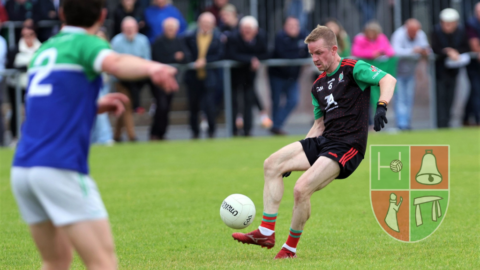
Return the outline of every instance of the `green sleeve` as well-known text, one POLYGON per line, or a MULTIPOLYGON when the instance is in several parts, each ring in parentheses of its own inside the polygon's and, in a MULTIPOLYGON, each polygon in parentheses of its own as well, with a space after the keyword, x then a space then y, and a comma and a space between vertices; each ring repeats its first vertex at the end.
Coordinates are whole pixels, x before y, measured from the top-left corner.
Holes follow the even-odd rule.
POLYGON ((312 99, 312 103, 314 107, 314 112, 315 120, 317 120, 323 116, 323 112, 321 111, 320 106, 318 101, 313 94, 314 93, 311 93, 312 99))
POLYGON ((359 59, 355 65, 353 71, 353 76, 355 80, 361 89, 364 90, 370 86, 378 86, 380 81, 387 73, 374 66, 367 63, 359 59))
POLYGON ((111 48, 108 42, 104 40, 92 35, 88 35, 82 39, 81 54, 81 63, 84 68, 85 72, 90 79, 94 78, 101 73, 101 65, 105 57, 112 52, 111 48))

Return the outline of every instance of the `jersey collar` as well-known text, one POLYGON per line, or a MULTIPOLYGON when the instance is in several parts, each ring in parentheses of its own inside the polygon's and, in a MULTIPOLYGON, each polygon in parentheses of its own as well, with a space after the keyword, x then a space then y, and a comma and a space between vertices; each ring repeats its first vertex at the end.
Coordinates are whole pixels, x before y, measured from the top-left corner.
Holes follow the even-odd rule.
POLYGON ((64 26, 61 30, 61 32, 68 33, 87 33, 87 32, 84 28, 73 26, 64 26))
POLYGON ((336 69, 331 73, 327 74, 328 78, 329 77, 335 74, 339 69, 343 60, 343 58, 341 58, 341 60, 338 65, 336 69))

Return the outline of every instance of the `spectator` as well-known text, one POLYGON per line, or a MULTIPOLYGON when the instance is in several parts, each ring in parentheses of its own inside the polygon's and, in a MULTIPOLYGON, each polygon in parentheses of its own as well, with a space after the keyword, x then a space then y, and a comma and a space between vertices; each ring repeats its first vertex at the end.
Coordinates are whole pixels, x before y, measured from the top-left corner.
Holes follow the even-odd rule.
MULTIPOLYGON (((260 66, 260 60, 267 59, 268 55, 267 48, 267 41, 263 32, 258 30, 258 22, 253 16, 246 16, 240 20, 240 29, 231 35, 227 43, 227 54, 230 59, 243 63, 242 67, 232 68, 232 89, 233 121, 235 121, 239 107, 239 94, 241 94, 243 103, 243 116, 244 120, 243 129, 245 136, 251 136, 252 120, 252 106, 255 101, 254 83, 256 72, 260 66)), ((238 135, 237 126, 233 125, 233 134, 238 135)))
MULTIPOLYGON (((4 82, 4 77, 0 75, 0 147, 5 145, 4 144, 4 135, 5 131, 4 118, 2 108, 4 92, 5 85, 4 82)), ((5 68, 7 53, 8 48, 5 40, 1 35, 0 37, 0 71, 3 71, 5 68)), ((2 22, 0 19, 0 29, 2 25, 2 22)))
POLYGON ((180 25, 178 33, 181 34, 185 31, 187 27, 187 23, 180 12, 177 8, 170 4, 168 0, 153 0, 152 5, 146 9, 144 15, 147 28, 147 35, 151 43, 159 36, 164 32, 162 26, 164 20, 170 17, 176 18, 180 23, 180 25))
MULTIPOLYGON (((7 68, 14 68, 22 72, 18 82, 22 90, 22 103, 24 100, 25 90, 27 86, 28 82, 27 68, 36 51, 40 48, 41 44, 37 38, 34 29, 29 27, 25 27, 21 29, 21 39, 19 40, 18 47, 9 52, 7 68)), ((11 105, 12 115, 10 123, 10 129, 12 136, 12 142, 11 146, 15 146, 17 141, 18 134, 17 133, 17 105, 15 92, 16 92, 17 81, 14 80, 9 81, 8 93, 11 105)))
POLYGON ((285 6, 287 7, 286 12, 286 16, 289 17, 293 17, 298 19, 300 23, 300 28, 302 29, 306 29, 307 27, 309 17, 310 13, 314 10, 315 5, 315 1, 313 0, 285 0, 285 6))
MULTIPOLYGON (((167 18, 163 23, 163 35, 162 35, 156 39, 152 46, 152 60, 166 64, 181 63, 187 63, 184 51, 184 47, 182 41, 178 36, 179 22, 176 18, 167 18)), ((156 106, 155 114, 153 118, 150 133, 150 140, 163 140, 169 123, 169 114, 171 106, 171 102, 173 97, 173 93, 166 93, 161 89, 155 86, 151 86, 152 92, 156 101, 156 106)))
POLYGON ((472 59, 471 63, 467 67, 467 71, 470 81, 471 89, 468 100, 466 106, 464 118, 464 125, 470 125, 469 118, 474 115, 474 120, 476 125, 480 125, 480 56, 480 1, 475 6, 475 15, 470 18, 467 22, 467 26, 466 28, 470 47, 471 51, 477 53, 477 59, 472 59))
POLYGON ((216 21, 216 25, 218 26, 222 25, 221 15, 220 17, 221 10, 227 5, 232 5, 230 4, 229 4, 229 0, 213 0, 213 5, 210 6, 205 9, 205 12, 209 12, 213 14, 215 17, 216 21))
MULTIPOLYGON (((33 27, 33 4, 31 0, 8 0, 5 5, 6 10, 10 21, 21 21, 25 22, 25 26, 33 27)), ((15 30, 15 35, 16 39, 15 42, 17 45, 21 37, 21 33, 22 29, 17 27, 15 30)))
POLYGON ((228 37, 232 32, 238 29, 238 18, 237 11, 234 5, 230 4, 227 4, 221 9, 220 14, 220 18, 221 22, 219 28, 222 33, 223 34, 228 37))
MULTIPOLYGON (((103 113, 96 116, 95 122, 93 126, 91 139, 91 143, 94 144, 106 145, 108 146, 113 145, 114 141, 113 140, 113 134, 108 115, 108 113, 103 113)), ((104 96, 110 92, 109 76, 105 73, 102 74, 103 81, 103 85, 99 93, 98 99, 104 96)), ((97 33, 97 36, 107 41, 108 41, 107 33, 105 28, 101 28, 97 33)))
POLYGON ((361 58, 374 59, 380 56, 386 56, 390 57, 394 55, 394 51, 389 42, 388 38, 382 33, 382 29, 380 25, 376 22, 371 22, 366 25, 364 29, 364 33, 358 34, 354 39, 352 49, 352 55, 361 58))
MULTIPOLYGON (((397 88, 395 92, 395 110, 397 125, 400 130, 410 130, 411 116, 413 106, 415 85, 415 70, 418 59, 400 59, 398 63, 397 74, 397 88)), ((408 56, 419 55, 425 57, 430 53, 430 48, 426 34, 421 29, 421 25, 419 21, 415 19, 410 19, 405 22, 405 25, 396 30, 392 36, 392 44, 397 56, 408 56)))
POLYGON ((456 84, 456 80, 459 70, 458 66, 454 67, 450 65, 447 66, 448 61, 459 62, 461 54, 469 51, 468 40, 465 31, 459 25, 459 15, 457 11, 448 7, 440 12, 440 24, 435 26, 431 38, 431 43, 433 52, 438 55, 435 62, 436 72, 436 91, 437 123, 437 127, 441 128, 449 126, 450 116, 450 111, 452 106, 456 84))
MULTIPOLYGON (((149 60, 151 59, 150 45, 147 37, 142 34, 138 33, 138 24, 134 17, 125 17, 122 23, 122 32, 113 38, 111 43, 113 50, 119 53, 129 54, 149 60)), ((136 139, 132 114, 134 109, 138 112, 143 112, 139 105, 140 101, 140 91, 146 83, 146 81, 120 81, 115 84, 118 92, 125 94, 130 98, 132 104, 125 104, 125 113, 117 119, 117 123, 115 127, 114 138, 117 142, 121 140, 121 134, 123 126, 125 126, 130 141, 135 141, 136 139)))
MULTIPOLYGON (((284 135, 287 133, 282 130, 283 125, 290 114, 297 105, 299 97, 299 88, 298 79, 301 66, 292 66, 290 67, 273 67, 269 69, 271 91, 272 103, 272 112, 273 126, 270 131, 276 135, 284 135), (282 106, 281 97, 285 95, 285 101, 282 106)), ((273 58, 289 59, 304 58, 308 56, 308 50, 306 44, 302 41, 306 38, 306 33, 300 31, 300 27, 299 20, 289 16, 285 21, 283 30, 278 33, 275 39, 275 49, 273 54, 273 58)))
POLYGON ((351 41, 348 35, 341 24, 335 19, 328 19, 324 25, 328 27, 330 29, 335 33, 337 39, 338 49, 338 53, 340 57, 346 57, 351 56, 351 45, 352 47, 351 41))
MULTIPOLYGON (((56 8, 52 0, 35 0, 33 7, 33 18, 36 25, 40 21, 59 20, 56 8)), ((41 42, 45 42, 47 40, 53 35, 53 31, 54 27, 43 27, 37 29, 37 34, 38 38, 41 42)))
POLYGON ((143 10, 140 5, 138 1, 134 0, 121 0, 121 1, 113 12, 112 16, 113 22, 113 36, 115 36, 121 32, 121 25, 124 18, 129 16, 135 18, 139 24, 139 28, 142 29, 145 24, 143 20, 143 10))
POLYGON ((0 21, 1 23, 5 22, 9 20, 8 14, 2 2, 0 2, 0 21))
POLYGON ((216 122, 215 124, 215 90, 218 83, 217 71, 205 68, 206 63, 220 60, 222 59, 223 47, 220 38, 220 32, 215 29, 215 17, 209 12, 204 12, 199 16, 198 23, 198 29, 195 31, 186 35, 185 40, 187 58, 191 61, 195 61, 195 66, 196 70, 189 70, 186 75, 186 80, 188 91, 190 119, 190 123, 193 138, 199 138, 200 132, 198 114, 202 107, 207 117, 208 125, 208 137, 212 139, 215 135, 216 122))

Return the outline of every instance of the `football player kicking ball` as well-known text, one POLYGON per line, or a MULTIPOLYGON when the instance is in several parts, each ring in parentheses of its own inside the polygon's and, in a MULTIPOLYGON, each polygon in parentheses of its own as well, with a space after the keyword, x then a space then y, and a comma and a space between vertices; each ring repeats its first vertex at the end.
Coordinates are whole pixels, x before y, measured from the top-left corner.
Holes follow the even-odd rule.
POLYGON ((22 135, 16 151, 11 172, 11 181, 13 192, 23 218, 29 225, 31 234, 43 261, 42 269, 69 269, 74 248, 88 269, 116 269, 114 246, 105 208, 95 183, 89 176, 87 161, 89 149, 89 140, 93 122, 97 113, 112 112, 118 115, 124 111, 123 103, 128 102, 128 98, 121 94, 109 94, 96 102, 102 82, 100 72, 106 72, 124 80, 148 78, 168 91, 175 91, 178 87, 175 77, 176 70, 172 67, 131 56, 117 54, 110 50, 109 44, 94 35, 103 23, 106 17, 105 0, 63 0, 59 15, 66 24, 59 34, 44 43, 35 55, 29 68, 29 83, 26 99, 26 120, 22 128, 22 135))
POLYGON ((376 111, 374 129, 379 132, 387 121, 386 116, 387 104, 391 100, 397 79, 365 62, 339 58, 335 34, 326 26, 317 26, 305 40, 314 63, 320 71, 324 71, 314 83, 311 92, 314 107, 315 121, 313 126, 304 140, 290 144, 271 155, 264 163, 264 208, 263 219, 258 230, 245 234, 236 232, 232 235, 234 239, 244 243, 259 245, 263 247, 272 248, 275 244, 275 225, 278 209, 284 192, 284 188, 282 176, 288 176, 291 171, 306 171, 295 184, 294 191, 294 205, 290 231, 287 241, 274 259, 296 258, 296 248, 306 223, 310 215, 310 198, 314 192, 318 191, 325 187, 335 179, 344 179, 353 173, 364 157, 367 141, 370 92, 370 86, 379 85, 381 94, 376 111))

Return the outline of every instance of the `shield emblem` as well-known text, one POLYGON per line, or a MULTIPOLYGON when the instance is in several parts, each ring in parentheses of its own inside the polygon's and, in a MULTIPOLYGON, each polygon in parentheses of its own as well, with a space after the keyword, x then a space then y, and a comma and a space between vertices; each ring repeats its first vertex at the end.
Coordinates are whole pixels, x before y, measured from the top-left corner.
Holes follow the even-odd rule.
POLYGON ((415 242, 420 241, 433 234, 440 225, 445 217, 448 208, 449 198, 450 174, 449 145, 370 145, 370 194, 372 209, 379 225, 388 235, 400 241, 407 242, 415 242))

